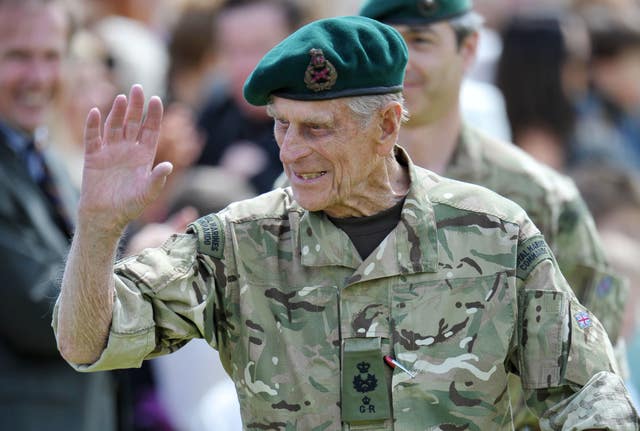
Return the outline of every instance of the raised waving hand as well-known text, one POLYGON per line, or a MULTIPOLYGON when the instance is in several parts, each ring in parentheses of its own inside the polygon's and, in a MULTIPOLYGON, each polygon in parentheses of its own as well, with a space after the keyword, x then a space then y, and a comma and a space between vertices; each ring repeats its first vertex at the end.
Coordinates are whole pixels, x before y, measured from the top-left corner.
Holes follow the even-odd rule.
POLYGON ((171 162, 163 162, 153 166, 162 121, 163 109, 161 100, 157 97, 151 97, 149 101, 146 116, 144 116, 145 97, 142 88, 135 84, 131 89, 128 98, 122 94, 116 97, 103 125, 100 111, 94 107, 89 113, 85 124, 84 141, 84 166, 79 211, 80 223, 91 223, 95 229, 119 234, 125 228, 126 224, 137 217, 147 205, 158 197, 172 168, 171 162))

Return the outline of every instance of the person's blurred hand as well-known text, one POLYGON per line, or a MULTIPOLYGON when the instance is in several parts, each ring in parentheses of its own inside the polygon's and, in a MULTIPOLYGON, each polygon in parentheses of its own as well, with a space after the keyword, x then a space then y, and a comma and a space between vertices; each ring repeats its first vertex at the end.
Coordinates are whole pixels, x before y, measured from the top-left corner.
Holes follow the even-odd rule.
POLYGON ((162 125, 156 157, 156 161, 170 161, 176 170, 182 170, 192 165, 199 156, 204 145, 204 139, 198 132, 193 114, 189 108, 182 104, 174 102, 167 107, 162 125))
POLYGON ((137 254, 146 248, 158 247, 164 243, 171 235, 184 232, 189 224, 198 218, 198 213, 196 209, 192 207, 185 207, 173 215, 163 223, 151 223, 146 225, 139 231, 131 237, 125 252, 125 256, 137 254))

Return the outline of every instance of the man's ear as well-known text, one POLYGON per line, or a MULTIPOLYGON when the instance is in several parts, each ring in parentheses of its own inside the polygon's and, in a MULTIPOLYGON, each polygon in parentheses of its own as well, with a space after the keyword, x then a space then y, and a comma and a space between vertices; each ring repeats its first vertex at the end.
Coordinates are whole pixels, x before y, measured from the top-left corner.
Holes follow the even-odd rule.
POLYGON ((467 72, 473 65, 475 61, 477 55, 479 39, 479 34, 477 31, 468 35, 462 40, 460 45, 459 50, 463 57, 464 67, 464 71, 467 72))
POLYGON ((400 103, 395 101, 393 102, 389 102, 380 112, 380 117, 379 128, 380 130, 378 146, 378 153, 381 155, 388 155, 392 150, 397 141, 402 120, 402 107, 400 103))

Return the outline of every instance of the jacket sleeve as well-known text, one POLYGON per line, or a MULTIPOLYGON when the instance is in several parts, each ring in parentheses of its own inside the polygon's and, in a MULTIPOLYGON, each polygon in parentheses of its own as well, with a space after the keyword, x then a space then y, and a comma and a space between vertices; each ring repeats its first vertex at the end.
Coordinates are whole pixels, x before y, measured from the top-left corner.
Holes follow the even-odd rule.
POLYGON ((515 347, 517 368, 520 375, 528 406, 541 418, 540 424, 543 430, 586 430, 591 429, 638 430, 638 416, 630 401, 629 396, 619 376, 610 341, 603 327, 597 318, 577 300, 559 270, 554 257, 541 236, 535 235, 519 241, 517 259, 518 309, 518 327, 517 342, 515 347))
MULTIPOLYGON (((144 250, 141 254, 123 259, 114 266, 115 287, 113 316, 108 341, 100 357, 94 364, 70 364, 79 371, 96 371, 125 368, 140 367, 143 360, 173 352, 194 338, 205 338, 212 347, 217 347, 214 328, 216 298, 215 265, 209 256, 198 253, 196 236, 189 234, 173 235, 159 248, 144 250)), ((53 328, 58 328, 54 312, 53 328)), ((222 266, 217 264, 217 270, 222 271, 222 266)))

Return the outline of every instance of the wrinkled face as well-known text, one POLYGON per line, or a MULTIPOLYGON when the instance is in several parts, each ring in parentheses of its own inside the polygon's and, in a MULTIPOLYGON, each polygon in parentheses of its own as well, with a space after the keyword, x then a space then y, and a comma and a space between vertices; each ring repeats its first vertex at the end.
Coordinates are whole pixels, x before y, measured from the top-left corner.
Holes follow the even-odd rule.
POLYGON ((0 6, 0 117, 9 124, 26 132, 32 132, 44 122, 46 112, 61 84, 61 63, 66 47, 67 28, 65 15, 53 5, 47 6, 28 6, 0 6))
POLYGON ((407 107, 411 116, 407 126, 412 127, 431 123, 457 107, 460 86, 466 67, 469 62, 467 50, 458 48, 453 28, 447 23, 434 23, 436 24, 418 26, 398 25, 394 26, 402 35, 409 49, 409 56, 404 83, 404 94, 407 107))
POLYGON ((375 118, 364 125, 360 118, 355 116, 346 104, 345 99, 339 99, 324 101, 297 101, 275 97, 273 103, 267 110, 274 119, 274 129, 275 137, 280 149, 280 158, 296 199, 302 207, 310 211, 324 211, 331 216, 338 217, 362 216, 364 204, 375 197, 379 191, 377 181, 384 176, 384 155, 376 143, 379 125, 375 118))
POLYGON ((218 20, 217 38, 217 48, 224 71, 230 81, 230 89, 235 101, 240 104, 248 111, 257 111, 264 115, 264 109, 254 107, 245 102, 243 95, 244 82, 264 55, 272 48, 284 39, 289 34, 287 21, 284 13, 279 7, 272 4, 255 4, 235 8, 222 13, 218 20))

